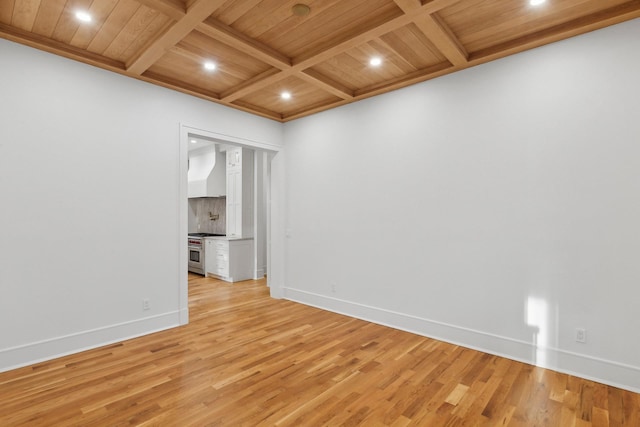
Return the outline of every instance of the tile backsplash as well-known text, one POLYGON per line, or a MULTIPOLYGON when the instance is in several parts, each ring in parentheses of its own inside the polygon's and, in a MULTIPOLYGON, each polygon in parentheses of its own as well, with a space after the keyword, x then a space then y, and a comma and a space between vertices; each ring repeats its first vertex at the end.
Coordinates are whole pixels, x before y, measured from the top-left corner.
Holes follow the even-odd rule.
POLYGON ((220 197, 214 198, 208 197, 201 198, 190 198, 188 201, 189 208, 188 223, 188 233, 198 232, 221 234, 226 234, 226 197, 220 197), (216 220, 212 220, 211 216, 219 215, 216 220))

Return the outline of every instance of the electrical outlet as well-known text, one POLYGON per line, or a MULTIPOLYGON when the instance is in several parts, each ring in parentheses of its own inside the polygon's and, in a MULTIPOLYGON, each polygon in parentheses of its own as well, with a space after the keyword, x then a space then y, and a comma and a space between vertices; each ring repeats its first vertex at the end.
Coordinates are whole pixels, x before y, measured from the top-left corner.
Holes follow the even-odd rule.
POLYGON ((336 283, 334 281, 330 281, 329 283, 330 285, 330 289, 332 293, 336 293, 336 283))
POLYGON ((586 329, 582 328, 576 328, 575 341, 581 343, 585 343, 586 341, 586 329))
POLYGON ((142 302, 142 306, 143 310, 150 310, 150 300, 148 299, 143 299, 142 302))

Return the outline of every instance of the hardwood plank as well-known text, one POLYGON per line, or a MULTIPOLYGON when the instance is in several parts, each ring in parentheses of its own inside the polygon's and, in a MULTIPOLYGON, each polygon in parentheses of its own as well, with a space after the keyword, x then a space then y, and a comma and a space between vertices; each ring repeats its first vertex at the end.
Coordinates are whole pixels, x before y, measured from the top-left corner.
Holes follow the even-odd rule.
POLYGON ((68 1, 57 22, 51 38, 69 45, 77 29, 82 25, 87 25, 87 23, 82 23, 75 18, 76 11, 88 11, 93 0, 75 0, 72 2, 68 1))
POLYGON ((65 6, 67 0, 49 0, 51 1, 46 1, 40 5, 33 27, 31 31, 37 34, 50 38, 52 35, 56 25, 65 6))
POLYGON ((469 52, 475 52, 538 32, 609 8, 628 4, 629 0, 569 0, 549 2, 539 8, 533 8, 526 1, 518 2, 505 2, 497 0, 470 0, 453 5, 439 12, 440 17, 444 20, 469 52))
MULTIPOLYGON (((143 37, 146 28, 150 26, 160 14, 156 11, 141 5, 130 18, 126 24, 119 32, 103 53, 105 56, 125 62, 129 57, 125 54, 133 42, 138 44, 147 42, 149 36, 143 37)), ((165 18, 161 20, 161 26, 166 23, 165 18)))
POLYGON ((26 32, 4 24, 0 24, 0 37, 32 47, 62 56, 67 58, 76 60, 106 69, 112 71, 120 73, 124 71, 124 64, 120 62, 112 60, 103 56, 82 50, 66 44, 32 33, 26 32))
POLYGON ((172 425, 193 426, 210 425, 299 426, 303 425, 430 426, 639 426, 640 395, 551 371, 287 301, 271 299, 264 280, 232 284, 196 275, 189 275, 190 324, 184 326, 41 363, 0 374, 0 426, 95 425, 172 425))
POLYGON ((11 23, 13 26, 26 31, 31 31, 33 27, 41 2, 41 0, 21 0, 16 2, 13 8, 11 23))
POLYGON ((140 22, 138 26, 129 33, 131 37, 127 47, 117 58, 124 62, 138 51, 143 48, 159 34, 166 32, 172 24, 173 22, 164 15, 153 10, 148 16, 148 18, 140 22))
POLYGON ((558 25, 538 32, 497 45, 471 53, 469 58, 472 65, 485 62, 546 44, 597 29, 601 28, 628 20, 640 17, 640 0, 634 0, 625 4, 617 6, 558 25))
POLYGON ((0 23, 7 24, 11 24, 11 21, 16 0, 3 0, 2 5, 0 8, 0 23))
POLYGON ((104 53, 121 31, 127 24, 131 18, 142 6, 132 1, 119 1, 113 10, 105 20, 100 31, 94 36, 89 44, 86 48, 88 51, 104 55, 104 53))
POLYGON ((86 49, 102 27, 98 24, 103 24, 118 4, 119 0, 99 0, 93 2, 89 11, 93 18, 94 25, 80 26, 70 41, 71 45, 84 49, 86 49))
POLYGON ((321 3, 316 3, 310 15, 303 18, 292 16, 290 5, 281 9, 282 17, 271 23, 272 14, 266 15, 258 21, 267 24, 262 28, 252 25, 249 20, 241 29, 250 36, 255 38, 275 48, 289 57, 297 57, 306 52, 331 43, 335 39, 341 39, 343 35, 361 31, 361 29, 381 24, 401 15, 402 13, 391 0, 359 0, 337 1, 326 2, 326 10, 322 8, 321 3))

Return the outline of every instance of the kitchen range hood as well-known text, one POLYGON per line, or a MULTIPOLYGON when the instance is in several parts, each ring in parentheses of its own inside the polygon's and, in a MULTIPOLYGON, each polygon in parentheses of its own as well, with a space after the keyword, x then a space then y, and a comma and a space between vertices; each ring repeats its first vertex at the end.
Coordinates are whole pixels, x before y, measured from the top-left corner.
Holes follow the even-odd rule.
POLYGON ((226 196, 226 154, 219 151, 219 146, 216 144, 212 144, 205 147, 195 150, 189 152, 188 187, 188 198, 211 197, 221 197, 226 196))

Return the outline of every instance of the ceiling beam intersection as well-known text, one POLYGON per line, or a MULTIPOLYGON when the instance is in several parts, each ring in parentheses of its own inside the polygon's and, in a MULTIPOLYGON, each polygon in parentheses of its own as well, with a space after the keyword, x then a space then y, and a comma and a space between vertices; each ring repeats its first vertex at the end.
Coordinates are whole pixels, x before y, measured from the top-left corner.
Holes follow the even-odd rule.
POLYGON ((212 38, 251 56, 281 70, 285 70, 291 67, 291 60, 286 56, 264 44, 247 36, 227 25, 212 18, 208 18, 203 22, 197 25, 196 30, 212 38))
POLYGON ((186 13, 184 5, 181 5, 176 2, 169 0, 136 0, 140 3, 150 8, 158 11, 162 13, 170 18, 175 21, 182 19, 186 13))
POLYGON ((465 66, 468 62, 469 54, 451 30, 446 24, 436 13, 439 10, 458 1, 444 0, 433 0, 425 5, 422 5, 419 0, 394 0, 397 6, 402 9, 405 14, 413 17, 413 22, 417 27, 450 62, 456 66, 465 66))
POLYGON ((399 1, 415 3, 415 10, 409 14, 405 13, 378 26, 348 37, 337 42, 333 41, 332 44, 323 46, 302 56, 292 59, 290 68, 278 67, 283 71, 279 74, 271 75, 264 79, 254 79, 250 85, 243 85, 236 90, 235 88, 222 94, 222 100, 231 102, 244 96, 262 89, 269 85, 293 75, 305 80, 344 99, 350 99, 353 95, 348 89, 338 86, 336 82, 330 82, 316 73, 310 72, 310 68, 352 48, 368 42, 397 29, 414 22, 415 16, 433 13, 460 0, 432 0, 424 4, 417 0, 397 0, 399 1), (306 73, 303 77, 302 72, 306 73))
POLYGON ((192 31, 204 20, 208 17, 226 1, 224 0, 196 0, 189 8, 184 16, 152 42, 144 47, 134 56, 132 60, 128 61, 126 67, 128 72, 135 75, 140 75, 150 67, 168 51, 192 31))

